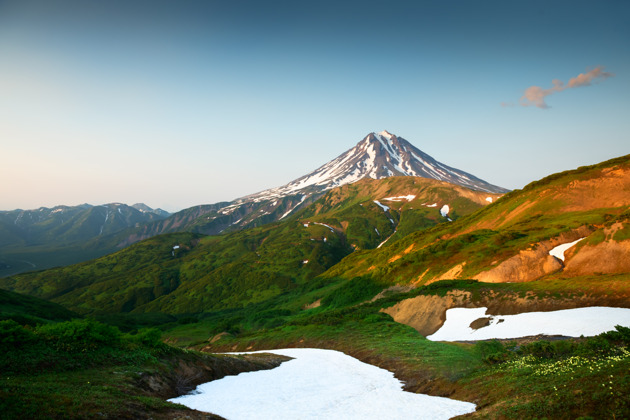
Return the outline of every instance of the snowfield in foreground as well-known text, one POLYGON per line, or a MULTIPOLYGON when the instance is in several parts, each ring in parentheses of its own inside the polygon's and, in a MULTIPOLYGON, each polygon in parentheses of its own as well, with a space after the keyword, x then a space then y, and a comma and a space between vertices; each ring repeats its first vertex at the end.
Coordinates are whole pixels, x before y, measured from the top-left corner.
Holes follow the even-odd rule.
POLYGON ((630 327, 630 309, 609 307, 590 307, 544 312, 531 312, 512 315, 486 315, 486 307, 480 308, 454 308, 447 310, 445 323, 437 332, 427 338, 434 341, 460 341, 515 338, 540 334, 578 337, 582 335, 587 336, 593 336, 607 331, 614 330, 615 325, 630 327), (478 318, 490 318, 490 324, 475 331, 469 325, 478 318))
POLYGON ((402 390, 402 384, 391 372, 362 362, 338 351, 315 349, 285 349, 265 351, 295 358, 272 370, 243 373, 200 385, 196 390, 197 394, 187 395, 168 400, 197 410, 214 413, 231 420, 246 419, 445 419, 475 411, 475 404, 450 399, 406 392, 402 390))

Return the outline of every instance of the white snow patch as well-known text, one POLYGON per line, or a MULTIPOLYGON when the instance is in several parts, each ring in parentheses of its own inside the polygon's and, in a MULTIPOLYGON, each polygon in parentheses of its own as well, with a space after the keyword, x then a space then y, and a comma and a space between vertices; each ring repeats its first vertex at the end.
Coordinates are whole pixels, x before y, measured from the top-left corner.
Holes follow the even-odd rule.
POLYGON ((375 227, 374 229, 376 233, 380 236, 380 234, 377 228, 375 227))
POLYGON ((438 204, 436 203, 434 203, 430 205, 424 204, 422 205, 426 207, 432 207, 430 208, 437 207, 438 204))
POLYGON ((332 227, 328 225, 323 223, 313 222, 315 224, 327 227, 327 228, 331 230, 330 231, 334 233, 335 231, 332 227))
POLYGON ((406 392, 402 390, 403 383, 394 377, 393 373, 365 363, 337 351, 316 349, 284 349, 265 351, 295 358, 272 370, 243 373, 206 383, 197 387, 196 393, 168 400, 194 409, 214 413, 232 420, 243 419, 382 419, 386 418, 443 419, 474 412, 475 404, 450 399, 406 392))
POLYGON ((174 247, 173 245, 173 250, 179 249, 181 247, 179 245, 175 245, 174 247))
POLYGON ((486 197, 486 198, 485 200, 490 203, 494 202, 493 201, 492 197, 486 197))
POLYGON ((377 249, 381 247, 395 234, 396 234, 397 230, 396 229, 393 233, 377 246, 377 249))
POLYGON ((309 226, 309 223, 305 223, 302 225, 306 228, 310 227, 309 226))
POLYGON ((239 219, 236 221, 231 224, 234 225, 238 223, 242 220, 242 219, 243 218, 239 219))
POLYGON ((307 264, 309 261, 310 260, 303 260, 303 264, 307 264))
POLYGON ((516 338, 541 334, 550 335, 560 335, 576 337, 583 336, 594 336, 606 331, 613 330, 615 325, 630 327, 630 309, 610 307, 588 307, 547 312, 530 312, 513 315, 493 315, 490 325, 474 330, 468 325, 476 319, 488 316, 486 312, 487 308, 455 308, 447 310, 445 323, 437 332, 427 337, 431 341, 444 341, 502 339, 516 338))
POLYGON ((293 207, 292 209, 290 209, 285 213, 281 216, 279 220, 283 219, 284 218, 291 213, 294 209, 293 207))
POLYGON ((61 208, 57 209, 56 209, 52 211, 51 210, 51 214, 61 212, 63 212, 63 209, 61 208))
POLYGON ((390 197, 385 198, 382 200, 392 201, 396 201, 396 202, 405 200, 410 201, 412 201, 417 196, 413 195, 406 195, 408 196, 390 197))
POLYGON ((549 251, 549 254, 563 261, 565 260, 564 256, 564 252, 575 245, 579 242, 586 238, 581 238, 577 240, 572 242, 559 245, 555 247, 549 251))
POLYGON ((384 210, 383 211, 387 212, 389 209, 389 207, 382 204, 377 200, 372 201, 384 210))
POLYGON ((441 213, 442 217, 447 217, 448 213, 449 213, 450 209, 448 205, 444 205, 440 210, 440 215, 441 213))

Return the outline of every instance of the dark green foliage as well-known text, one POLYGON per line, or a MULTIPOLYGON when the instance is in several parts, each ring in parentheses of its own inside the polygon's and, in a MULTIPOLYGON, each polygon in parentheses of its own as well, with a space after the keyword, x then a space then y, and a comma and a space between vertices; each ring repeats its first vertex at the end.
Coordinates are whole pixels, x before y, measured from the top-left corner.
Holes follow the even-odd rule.
POLYGON ((124 335, 115 327, 89 319, 74 319, 76 320, 41 325, 34 329, 22 326, 13 321, 0 321, 0 350, 4 354, 0 361, 0 370, 4 373, 20 374, 24 373, 32 374, 48 371, 64 371, 111 364, 144 362, 169 351, 167 346, 161 342, 161 332, 156 329, 143 330, 134 335, 124 335))
POLYGON ((626 345, 630 345, 630 328, 618 325, 616 325, 614 331, 610 331, 600 335, 608 341, 616 343, 621 343, 626 345))
POLYGON ((368 300, 372 298, 381 291, 385 287, 381 284, 379 284, 371 277, 365 276, 351 279, 337 288, 322 299, 322 305, 325 306, 336 308, 348 306, 368 300))
POLYGON ((41 323, 52 321, 68 320, 78 317, 78 315, 57 304, 33 297, 12 292, 5 290, 0 290, 0 320, 5 319, 12 319, 22 325, 35 325, 41 323))
POLYGON ((53 324, 43 325, 37 328, 36 332, 39 337, 46 341, 47 344, 57 349, 67 351, 84 351, 96 348, 100 346, 116 346, 120 344, 121 340, 121 332, 115 327, 100 323, 90 319, 75 319, 75 320, 53 324))
POLYGON ((491 364, 503 362, 507 360, 510 356, 509 351, 500 341, 496 340, 491 340, 489 341, 481 341, 475 344, 475 348, 477 352, 479 352, 481 359, 486 363, 491 364))
POLYGON ((0 321, 0 350, 15 349, 28 345, 32 342, 36 341, 37 337, 33 331, 19 324, 13 320, 0 321))

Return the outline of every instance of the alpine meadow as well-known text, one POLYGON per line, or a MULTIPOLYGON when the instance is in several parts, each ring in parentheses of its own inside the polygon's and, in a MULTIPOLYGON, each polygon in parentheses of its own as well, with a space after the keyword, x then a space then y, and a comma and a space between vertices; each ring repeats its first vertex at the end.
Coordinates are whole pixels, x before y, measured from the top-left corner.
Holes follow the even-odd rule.
POLYGON ((628 147, 630 7, 623 2, 464 2, 411 1, 375 2, 196 1, 110 2, 11 0, 0 4, 0 52, 6 64, 0 67, 0 209, 0 417, 8 419, 606 419, 630 418, 630 157, 628 147))

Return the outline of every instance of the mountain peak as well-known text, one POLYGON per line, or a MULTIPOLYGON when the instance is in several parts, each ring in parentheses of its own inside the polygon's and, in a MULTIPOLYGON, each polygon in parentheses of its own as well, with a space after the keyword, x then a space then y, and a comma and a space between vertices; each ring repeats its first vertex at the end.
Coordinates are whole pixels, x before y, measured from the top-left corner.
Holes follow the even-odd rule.
POLYGON ((415 147, 410 142, 387 131, 371 132, 353 147, 341 155, 310 173, 282 186, 244 197, 238 201, 270 199, 299 194, 308 195, 355 182, 363 178, 379 179, 394 176, 412 176, 430 178, 466 187, 474 190, 495 193, 505 193, 509 190, 488 183, 468 173, 441 163, 415 147))

